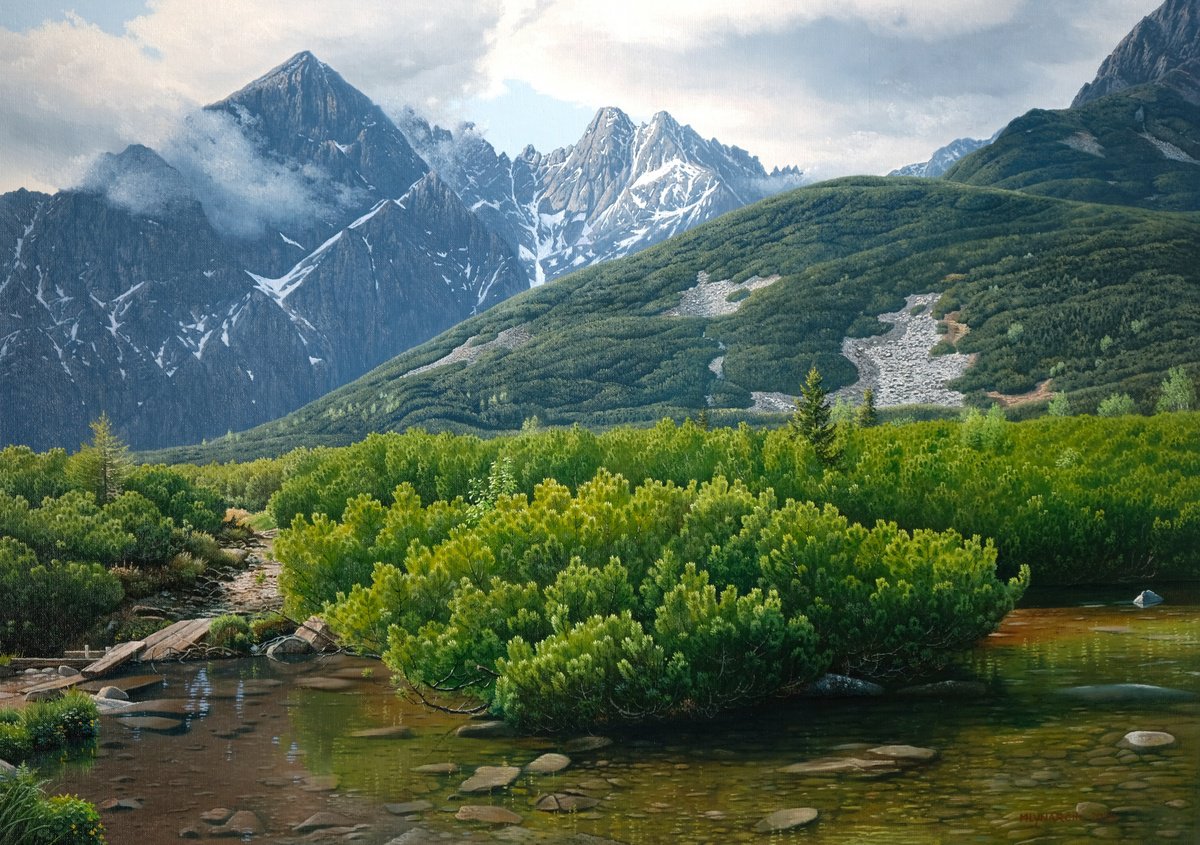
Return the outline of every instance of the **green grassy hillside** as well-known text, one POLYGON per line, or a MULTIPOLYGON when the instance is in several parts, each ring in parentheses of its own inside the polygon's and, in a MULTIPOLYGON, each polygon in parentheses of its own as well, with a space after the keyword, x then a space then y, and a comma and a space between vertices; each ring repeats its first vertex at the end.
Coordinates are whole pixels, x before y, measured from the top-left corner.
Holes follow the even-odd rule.
POLYGON ((979 401, 986 390, 1020 393, 1053 375, 1055 389, 1069 391, 1075 410, 1090 410, 1112 390, 1127 391, 1147 409, 1168 366, 1195 363, 1195 339, 1200 331, 1200 214, 1170 214, 1082 203, 942 181, 859 177, 804 188, 747 207, 630 258, 595 267, 513 298, 278 421, 199 447, 158 456, 198 461, 282 452, 298 445, 345 444, 377 431, 414 427, 480 432, 512 430, 534 415, 545 425, 582 424, 593 427, 695 415, 712 396, 714 422, 743 418, 753 390, 796 393, 807 369, 816 363, 831 388, 855 382, 856 369, 840 352, 844 336, 882 332, 875 315, 902 307, 905 294, 943 291, 935 315, 956 309, 970 330, 957 347, 979 357, 957 386, 979 401), (782 275, 780 282, 749 294, 736 314, 713 318, 666 316, 703 270, 714 280, 782 275), (488 347, 472 364, 462 361, 411 374, 469 341, 477 347, 512 329, 527 340, 514 348, 488 347), (724 380, 718 380, 708 365, 724 353, 724 380))
POLYGON ((1056 111, 1034 110, 1012 122, 993 144, 961 160, 944 178, 972 185, 999 187, 1076 200, 1175 211, 1200 209, 1200 106, 1162 85, 1146 85, 1111 95, 1078 108, 1056 111))

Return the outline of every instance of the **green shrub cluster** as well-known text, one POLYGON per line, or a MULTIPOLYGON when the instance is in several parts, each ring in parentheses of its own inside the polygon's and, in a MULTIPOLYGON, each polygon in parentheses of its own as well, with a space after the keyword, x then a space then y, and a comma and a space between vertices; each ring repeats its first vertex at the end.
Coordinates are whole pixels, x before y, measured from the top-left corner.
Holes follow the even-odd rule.
POLYGON ((29 760, 33 755, 60 751, 88 743, 99 734, 99 715, 94 701, 86 693, 71 691, 61 698, 46 702, 33 702, 20 710, 0 710, 0 759, 15 765, 29 760))
POLYGON ((15 776, 0 780, 0 845, 103 845, 106 841, 99 814, 92 804, 72 796, 45 796, 42 786, 27 769, 22 768, 15 776))
POLYGON ((51 561, 41 564, 33 551, 19 541, 0 536, 0 593, 4 598, 3 614, 0 618, 0 651, 21 653, 29 651, 59 651, 75 637, 87 630, 98 616, 114 609, 124 597, 121 584, 116 576, 99 564, 51 561))
POLYGON ((531 496, 540 481, 552 477, 573 491, 602 468, 636 481, 650 479, 684 485, 721 476, 742 481, 753 493, 772 489, 781 497, 832 504, 855 521, 868 525, 883 518, 907 529, 950 529, 995 540, 1002 575, 1012 576, 1023 562, 1032 566, 1037 583, 1109 582, 1151 578, 1193 578, 1197 573, 1195 550, 1200 540, 1200 415, 1194 412, 1112 418, 1056 417, 1009 424, 997 413, 969 413, 960 421, 944 420, 843 431, 841 461, 830 467, 818 460, 809 445, 785 432, 721 427, 705 431, 695 424, 663 422, 649 429, 621 427, 597 435, 577 427, 492 439, 417 432, 375 435, 353 446, 310 453, 284 482, 271 504, 280 526, 305 515, 306 527, 280 535, 277 548, 303 542, 328 558, 328 565, 286 573, 283 585, 295 614, 312 612, 338 592, 368 580, 376 560, 391 559, 419 534, 417 521, 392 529, 387 559, 349 536, 354 529, 339 522, 352 499, 365 514, 350 525, 387 518, 386 509, 401 495, 414 495, 424 502, 442 501, 433 537, 461 518, 453 499, 470 495, 472 479, 487 478, 492 466, 507 461, 517 491, 531 496), (306 519, 317 512, 331 520, 329 530, 306 519), (314 605, 301 596, 319 596, 314 605))
MULTIPOLYGON (((91 627, 96 618, 117 606, 123 597, 122 580, 130 586, 130 596, 196 579, 208 562, 219 558, 219 548, 207 533, 220 530, 225 508, 218 494, 169 467, 124 467, 122 456, 120 471, 108 471, 103 484, 94 484, 95 471, 84 471, 102 449, 87 446, 70 458, 61 449, 39 454, 20 446, 0 450, 0 601, 0 651, 48 653, 62 648, 91 627), (93 487, 105 491, 102 500, 93 487), (87 462, 79 458, 89 449, 87 462)), ((114 440, 109 451, 125 448, 114 440)))
POLYGON ((831 668, 879 678, 910 677, 934 668, 993 629, 1023 590, 1029 572, 1006 584, 996 581, 994 547, 947 532, 906 532, 884 521, 869 529, 852 524, 831 507, 777 501, 769 490, 757 494, 720 476, 704 484, 649 481, 633 488, 625 479, 602 470, 575 491, 548 479, 531 494, 503 496, 482 513, 459 501, 424 504, 411 486, 401 484, 388 507, 364 495, 350 501, 339 524, 323 516, 296 519, 276 546, 283 564, 281 579, 294 613, 325 607, 325 615, 338 632, 368 649, 383 650, 386 662, 416 685, 477 695, 499 714, 528 730, 556 730, 669 716, 706 716, 789 692, 831 668))

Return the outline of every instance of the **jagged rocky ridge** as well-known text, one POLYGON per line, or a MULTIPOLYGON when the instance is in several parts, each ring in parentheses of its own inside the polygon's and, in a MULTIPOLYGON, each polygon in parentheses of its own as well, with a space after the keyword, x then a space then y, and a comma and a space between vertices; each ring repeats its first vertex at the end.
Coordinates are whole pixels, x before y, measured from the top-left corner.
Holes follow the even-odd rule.
POLYGON ((0 196, 0 250, 11 255, 0 267, 0 445, 74 446, 87 436, 87 423, 105 410, 125 438, 138 449, 180 444, 250 427, 289 412, 498 301, 569 270, 630 253, 800 180, 794 168, 769 174, 746 152, 704 139, 663 112, 640 128, 618 109, 602 109, 578 144, 543 156, 530 148, 512 162, 467 127, 453 135, 408 114, 401 130, 378 106, 309 52, 302 52, 230 96, 192 115, 161 151, 138 145, 100 159, 80 185, 52 196, 21 191, 0 196))
POLYGON ((959 138, 936 150, 927 161, 910 164, 890 172, 888 176, 904 176, 928 178, 936 178, 942 176, 958 161, 968 155, 991 144, 1000 135, 1000 130, 989 139, 959 138))
POLYGON ((1200 3, 1195 0, 1167 0, 1157 10, 1137 24, 1101 65, 1094 80, 1084 85, 1073 101, 1072 107, 1078 107, 1113 93, 1149 83, 1163 84, 1182 94, 1193 103, 1200 104, 1200 3))
POLYGON ((680 124, 667 112, 656 113, 648 123, 637 125, 620 108, 600 108, 577 143, 543 154, 530 146, 514 159, 497 151, 468 123, 454 132, 432 125, 410 110, 400 123, 416 150, 453 186, 465 203, 516 251, 534 286, 574 270, 633 253, 714 217, 802 183, 804 174, 793 167, 767 172, 756 157, 714 139, 704 140, 692 127, 680 124))
POLYGON ((272 419, 356 377, 383 361, 529 285, 511 250, 438 179, 381 110, 310 53, 301 53, 233 95, 193 116, 184 137, 170 152, 174 165, 142 145, 102 158, 80 187, 50 196, 20 190, 0 197, 0 240, 7 257, 0 275, 0 443, 73 447, 87 435, 87 422, 106 410, 134 447, 151 447, 190 442, 272 419), (232 148, 242 156, 218 161, 230 174, 202 163, 232 148), (279 202, 250 202, 256 193, 279 202))
POLYGON ((1071 108, 1051 111, 1036 109, 1010 122, 993 143, 956 163, 946 174, 947 179, 976 185, 997 187, 1084 201, 1168 211, 1200 211, 1200 81, 1200 0, 1169 0, 1140 22, 1101 65, 1095 81, 1083 87, 1071 108))

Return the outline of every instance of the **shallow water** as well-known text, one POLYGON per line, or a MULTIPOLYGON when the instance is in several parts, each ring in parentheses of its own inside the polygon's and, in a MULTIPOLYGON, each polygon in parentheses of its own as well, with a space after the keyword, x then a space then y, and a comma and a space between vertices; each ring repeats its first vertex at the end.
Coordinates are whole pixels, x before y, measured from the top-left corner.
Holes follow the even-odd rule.
POLYGON ((524 765, 543 752, 563 749, 563 741, 543 738, 478 740, 453 735, 466 718, 434 713, 396 696, 379 664, 340 656, 289 666, 257 660, 154 666, 164 680, 134 698, 182 700, 186 728, 172 734, 132 728, 105 716, 100 749, 55 771, 51 787, 99 802, 114 798, 138 798, 142 808, 103 814, 113 844, 175 842, 192 829, 205 838, 216 828, 200 818, 211 809, 252 810, 265 830, 253 842, 336 841, 386 843, 416 826, 430 835, 403 841, 585 841, 583 833, 627 843, 792 842, 983 842, 1200 841, 1200 699, 1115 701, 1063 694, 1068 687, 1130 683, 1156 685, 1200 695, 1200 597, 1195 589, 1160 588, 1170 602, 1144 611, 1101 594, 1079 607, 1080 593, 1042 594, 1008 617, 999 631, 969 654, 963 669, 988 685, 983 697, 783 702, 720 722, 614 735, 612 746, 570 754, 572 765, 557 775, 523 775, 510 789, 484 796, 458 796, 457 787, 478 765, 524 765), (851 743, 904 744, 936 749, 938 759, 879 777, 786 775, 778 769, 801 761, 861 754, 851 743), (791 833, 755 833, 754 825, 773 810, 810 806, 821 813, 815 825, 791 833), (542 793, 571 790, 600 800, 594 809, 565 816, 536 811, 532 804, 542 793), (453 814, 462 804, 497 804, 523 817, 519 829, 456 820, 453 814), (1131 730, 1168 731, 1177 741, 1162 750, 1135 752, 1119 746, 1131 730), (347 823, 324 833, 295 833, 292 828, 320 810, 338 813, 347 823), (358 729, 408 725, 415 736, 407 739, 354 738, 358 729), (1095 821, 1076 816, 1076 803, 1101 803, 1111 812, 1095 821), (430 801, 430 809, 396 817, 386 803, 430 801), (454 775, 418 773, 416 766, 455 762, 463 771, 454 775))

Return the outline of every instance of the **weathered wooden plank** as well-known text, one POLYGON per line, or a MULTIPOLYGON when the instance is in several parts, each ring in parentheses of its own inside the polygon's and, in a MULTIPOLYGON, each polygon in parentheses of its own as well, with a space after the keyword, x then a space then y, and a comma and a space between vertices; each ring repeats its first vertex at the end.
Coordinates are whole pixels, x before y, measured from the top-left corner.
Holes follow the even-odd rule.
POLYGON ((295 636, 308 643, 315 651, 322 652, 336 651, 338 647, 336 640, 328 624, 317 616, 313 615, 300 626, 295 633, 295 636))
POLYGON ((26 701, 39 701, 57 698, 62 691, 76 685, 84 680, 81 674, 64 677, 59 677, 30 686, 24 690, 26 701))
POLYGON ((213 620, 205 619, 183 620, 147 638, 145 650, 139 655, 139 660, 143 662, 168 658, 182 653, 194 646, 207 636, 213 620))
POLYGON ((107 674, 135 657, 145 646, 144 641, 131 641, 116 646, 109 650, 104 656, 81 669, 81 674, 86 678, 97 678, 107 674))

